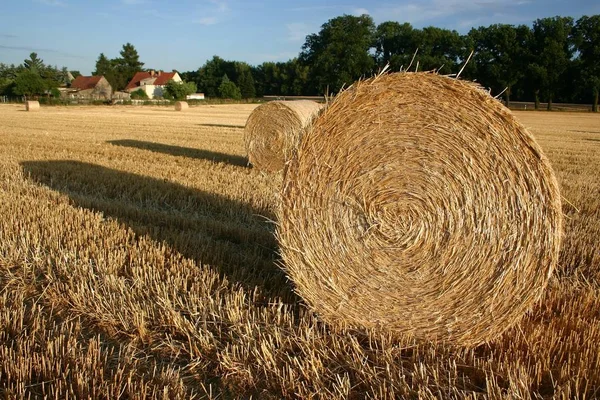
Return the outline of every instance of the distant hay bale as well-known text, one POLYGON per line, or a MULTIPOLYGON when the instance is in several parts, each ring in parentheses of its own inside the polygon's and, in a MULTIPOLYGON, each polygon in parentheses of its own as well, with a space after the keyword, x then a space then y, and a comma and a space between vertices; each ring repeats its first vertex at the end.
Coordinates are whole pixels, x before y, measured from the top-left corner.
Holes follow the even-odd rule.
POLYGON ((175 103, 175 110, 178 111, 184 111, 190 108, 187 102, 183 101, 179 101, 175 103))
POLYGON ((39 111, 40 107, 40 105, 38 101, 26 101, 25 104, 26 111, 39 111))
POLYGON ((401 73, 384 75, 360 82, 336 97, 303 138, 294 158, 289 162, 285 174, 277 231, 284 267, 299 293, 313 310, 334 327, 383 329, 398 336, 408 336, 420 341, 439 341, 468 346, 477 345, 496 337, 518 321, 541 296, 558 259, 562 224, 561 203, 558 184, 549 162, 530 133, 516 121, 510 111, 474 84, 429 73, 401 73))
POLYGON ((297 101, 273 101, 260 105, 250 115, 247 121, 244 132, 244 139, 249 161, 254 167, 264 171, 274 172, 282 170, 286 162, 297 147, 304 131, 318 113, 322 106, 318 103, 308 100, 299 100, 297 101))

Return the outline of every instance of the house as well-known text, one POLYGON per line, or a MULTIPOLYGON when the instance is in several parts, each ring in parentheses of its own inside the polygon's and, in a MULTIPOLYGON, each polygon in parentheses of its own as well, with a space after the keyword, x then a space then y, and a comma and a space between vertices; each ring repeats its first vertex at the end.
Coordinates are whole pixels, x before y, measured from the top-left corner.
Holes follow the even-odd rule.
POLYGON ((148 98, 152 99, 156 97, 162 97, 164 88, 169 81, 173 80, 180 83, 182 80, 178 73, 174 71, 172 72, 165 72, 152 70, 145 72, 137 72, 124 90, 130 93, 142 89, 148 96, 148 98))
POLYGON ((204 100, 205 98, 205 97, 204 93, 196 93, 188 95, 186 97, 187 100, 204 100))
POLYGON ((109 82, 102 76, 79 76, 71 82, 70 88, 66 91, 66 95, 70 98, 88 99, 97 100, 107 100, 111 99, 113 90, 109 82))

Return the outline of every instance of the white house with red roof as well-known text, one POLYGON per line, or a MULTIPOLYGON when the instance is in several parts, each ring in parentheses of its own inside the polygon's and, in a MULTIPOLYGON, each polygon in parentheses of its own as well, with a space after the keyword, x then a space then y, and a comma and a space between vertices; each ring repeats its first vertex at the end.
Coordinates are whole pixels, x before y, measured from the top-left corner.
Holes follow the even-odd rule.
POLYGON ((182 80, 178 73, 174 71, 172 72, 153 71, 137 72, 124 90, 130 93, 142 89, 148 96, 148 98, 152 99, 156 97, 162 97, 164 88, 169 81, 172 80, 176 82, 181 82, 182 80))

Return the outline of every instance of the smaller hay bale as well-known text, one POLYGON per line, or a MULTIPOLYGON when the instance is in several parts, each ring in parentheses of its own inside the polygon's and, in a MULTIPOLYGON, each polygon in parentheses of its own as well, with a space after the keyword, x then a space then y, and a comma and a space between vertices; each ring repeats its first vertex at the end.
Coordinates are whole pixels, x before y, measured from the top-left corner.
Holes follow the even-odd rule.
POLYGON ((175 103, 175 110, 178 111, 184 111, 190 108, 187 102, 183 101, 179 101, 175 103))
POLYGON ((38 101, 26 101, 25 106, 26 107, 26 111, 39 111, 40 107, 40 105, 38 101))
POLYGON ((297 100, 295 101, 273 101, 260 105, 250 115, 245 126, 244 140, 249 162, 255 167, 263 171, 274 172, 282 170, 285 164, 292 156, 299 144, 303 133, 312 122, 322 108, 321 104, 308 100, 297 100))

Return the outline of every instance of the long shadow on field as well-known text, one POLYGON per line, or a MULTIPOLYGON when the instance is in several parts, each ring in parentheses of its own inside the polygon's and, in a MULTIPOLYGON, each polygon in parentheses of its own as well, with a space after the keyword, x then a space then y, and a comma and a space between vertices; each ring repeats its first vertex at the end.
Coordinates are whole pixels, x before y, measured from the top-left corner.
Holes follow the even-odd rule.
POLYGON ((200 149, 190 148, 159 143, 125 139, 126 140, 115 140, 106 142, 113 145, 141 149, 176 156, 181 156, 198 159, 202 159, 217 162, 224 162, 236 166, 249 167, 248 159, 246 157, 200 149))
POLYGON ((37 182, 68 195, 77 206, 101 212, 107 217, 112 217, 132 228, 138 235, 148 235, 154 240, 165 243, 185 257, 196 260, 199 265, 208 264, 227 277, 230 282, 236 282, 251 290, 258 286, 266 297, 280 297, 287 302, 293 302, 297 300, 290 287, 284 273, 275 265, 277 244, 273 234, 273 225, 266 222, 266 218, 273 220, 274 216, 267 209, 256 209, 247 204, 213 193, 209 193, 157 179, 111 169, 92 164, 74 161, 30 161, 21 163, 25 175, 37 182))
POLYGON ((246 127, 243 125, 236 125, 224 124, 206 123, 197 124, 200 126, 226 128, 239 129, 243 129, 246 127))

